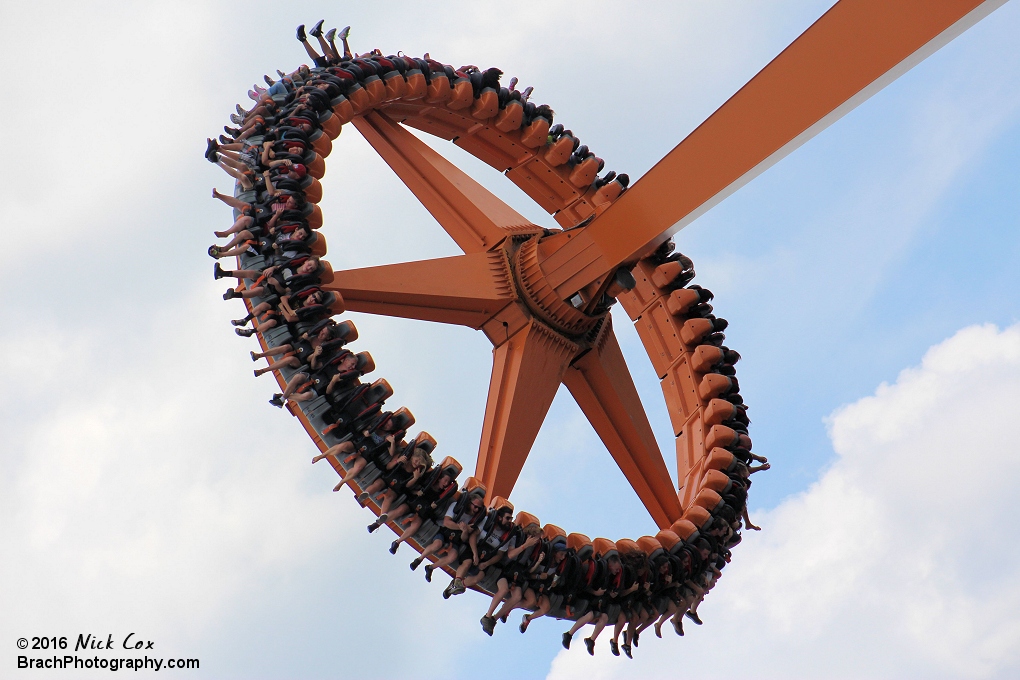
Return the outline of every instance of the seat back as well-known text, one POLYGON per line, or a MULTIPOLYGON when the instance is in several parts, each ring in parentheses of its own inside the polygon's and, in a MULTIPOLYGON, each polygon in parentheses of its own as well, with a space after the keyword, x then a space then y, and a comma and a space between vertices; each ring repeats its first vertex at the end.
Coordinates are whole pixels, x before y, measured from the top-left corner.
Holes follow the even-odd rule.
POLYGON ((514 523, 521 528, 525 528, 532 525, 541 526, 541 523, 537 517, 524 511, 520 511, 515 518, 514 523))
POLYGON ((373 359, 369 352, 363 351, 354 355, 358 358, 357 369, 361 374, 366 374, 375 370, 375 364, 373 359))
POLYGON ((543 538, 548 541, 552 541, 558 537, 566 538, 567 534, 563 529, 555 525, 547 524, 543 528, 543 538))
POLYGON ((656 558, 664 552, 664 548, 656 538, 651 536, 643 536, 637 539, 636 543, 640 550, 644 552, 650 560, 656 558))
POLYGON ((623 538, 625 539, 620 539, 615 542, 617 550, 621 555, 641 551, 641 549, 634 540, 623 538))
MULTIPOLYGON (((423 448, 431 454, 435 450, 437 443, 435 439, 430 434, 425 431, 421 431, 415 438, 415 445, 423 448)), ((453 460, 451 457, 449 460, 453 460)))
POLYGON ((391 414, 391 422, 400 430, 406 430, 415 424, 415 418, 411 412, 405 407, 401 407, 391 414))
POLYGON ((505 498, 501 496, 494 496, 489 503, 489 507, 493 509, 499 509, 503 507, 508 507, 512 512, 514 508, 513 504, 505 498))
POLYGON ((591 539, 586 535, 578 533, 572 533, 567 536, 567 542, 568 548, 575 551, 579 558, 583 559, 593 553, 593 547, 591 539))
POLYGON ((603 538, 597 538, 592 542, 594 552, 596 556, 606 557, 617 554, 616 544, 611 540, 603 538))
POLYGON ((699 533, 697 526, 692 522, 686 519, 680 519, 673 523, 670 530, 682 539, 686 541, 691 541, 698 537, 699 533))

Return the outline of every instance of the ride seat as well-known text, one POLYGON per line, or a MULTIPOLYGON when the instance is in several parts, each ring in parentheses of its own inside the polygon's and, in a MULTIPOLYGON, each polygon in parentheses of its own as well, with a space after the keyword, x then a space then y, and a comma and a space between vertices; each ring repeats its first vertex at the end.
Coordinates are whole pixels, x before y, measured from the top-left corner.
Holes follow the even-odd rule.
POLYGON ((592 199, 593 204, 597 207, 614 202, 622 193, 625 187, 618 181, 614 179, 597 190, 592 199))
POLYGON ((437 75, 432 77, 427 89, 426 102, 432 104, 439 104, 447 102, 453 95, 453 91, 449 79, 444 75, 437 75))
POLYGON ((416 420, 410 410, 406 407, 400 407, 390 415, 390 422, 401 430, 406 430, 413 426, 416 420))
POLYGON ((576 139, 568 134, 564 134, 551 144, 544 154, 544 158, 549 165, 556 167, 564 164, 571 156, 576 139))
POLYGON ((724 361, 726 355, 721 348, 713 345, 699 345, 692 353, 692 367, 697 371, 703 373, 707 373, 711 371, 712 367, 724 361))
POLYGON ((371 99, 366 89, 361 84, 354 84, 348 90, 347 97, 352 105, 353 114, 357 115, 371 108, 371 99))
POLYGON ((473 476, 469 476, 466 480, 462 489, 462 492, 468 493, 476 491, 480 491, 483 496, 487 493, 487 488, 481 480, 473 476))
POLYGON ((699 384, 699 394, 703 400, 713 400, 720 395, 728 393, 733 388, 733 381, 729 378, 720 374, 714 373, 707 373, 702 379, 699 384))
POLYGON ((495 127, 502 132, 509 132, 519 129, 523 121, 524 110, 523 106, 519 101, 511 100, 497 116, 495 123, 495 127))
POLYGON ((718 447, 727 448, 740 444, 740 436, 734 429, 721 425, 713 425, 710 429, 705 439, 705 448, 710 450, 718 447))
MULTIPOLYGON (((429 454, 436 450, 436 439, 433 439, 431 434, 427 432, 422 432, 414 439, 416 440, 415 447, 421 447, 424 443, 425 449, 429 454), (426 437, 424 440, 421 439, 422 435, 426 437)), ((447 456, 440 464, 440 470, 445 470, 448 468, 452 468, 458 472, 456 476, 460 477, 460 473, 464 471, 464 467, 457 459, 452 456, 447 456)))
POLYGON ((709 426, 718 424, 731 419, 736 415, 737 409, 735 405, 726 400, 713 398, 709 401, 704 413, 704 423, 709 426))
POLYGON ((729 491, 733 484, 729 477, 724 473, 718 470, 710 469, 706 471, 702 481, 702 487, 710 489, 720 494, 723 494, 729 491))
POLYGON ((649 536, 643 536, 637 539, 636 543, 640 550, 646 554, 649 560, 652 560, 659 556, 664 552, 664 548, 660 542, 655 537, 649 536))
POLYGON ((528 148, 536 148, 541 146, 546 143, 550 125, 550 121, 544 117, 538 116, 528 125, 522 130, 521 141, 522 145, 528 148))
POLYGON ((603 538, 596 538, 593 542, 593 549, 596 556, 605 558, 611 555, 618 555, 616 544, 611 540, 603 538))
POLYGON ((414 68, 406 71, 405 75, 407 86, 404 96, 404 100, 416 100, 421 99, 428 93, 428 83, 424 75, 419 68, 414 68))
POLYGON ((702 339, 712 333, 715 329, 712 320, 704 318, 694 318, 686 321, 681 328, 681 339, 687 346, 692 347, 698 345, 702 339))
POLYGON ((474 119, 484 121, 489 119, 499 113, 499 109, 498 92, 492 88, 484 88, 472 105, 471 114, 474 119))
POLYGON ((315 275, 321 284, 330 284, 334 279, 334 274, 330 263, 324 260, 320 259, 319 265, 315 273, 315 275))
POLYGON ((368 351, 363 351, 354 355, 358 358, 358 362, 356 366, 357 370, 363 375, 374 371, 376 367, 374 360, 368 351))
POLYGON ((714 469, 726 472, 733 470, 737 460, 733 453, 722 448, 716 448, 710 450, 706 460, 705 467, 709 469, 714 469))
POLYGON ((700 534, 696 525, 689 520, 683 519, 679 519, 671 525, 670 530, 682 539, 689 542, 695 540, 700 534))
POLYGON ((536 525, 541 526, 541 523, 537 517, 524 511, 519 511, 513 522, 518 526, 522 528, 532 525, 536 525))
POLYGON ((387 90, 385 84, 379 76, 371 75, 364 79, 362 83, 369 98, 369 106, 373 108, 386 101, 387 95, 387 90))
POLYGON ((451 97, 446 103, 447 108, 451 110, 460 110, 471 106, 474 100, 473 92, 473 88, 468 78, 458 78, 453 84, 451 97))
POLYGON ((340 108, 350 109, 350 116, 353 117, 353 110, 346 98, 341 95, 331 102, 333 115, 322 121, 322 132, 331 139, 336 139, 339 135, 344 123, 349 122, 350 118, 344 120, 343 116, 340 112, 340 108))
POLYGON ((304 187, 304 194, 307 201, 314 204, 319 202, 322 197, 322 185, 318 180, 309 176, 305 177, 312 181, 308 186, 304 187))
POLYGON ((693 278, 693 269, 685 268, 680 262, 670 261, 656 267, 651 276, 652 283, 660 289, 665 289, 678 286, 678 281, 680 281, 685 277, 693 278))
POLYGON ((682 519, 687 520, 700 530, 706 530, 714 519, 710 512, 700 505, 694 504, 688 508, 684 514, 682 519))
POLYGON ((570 533, 567 537, 567 542, 568 548, 574 551, 581 560, 594 552, 591 539, 586 535, 578 533, 570 533))
POLYGON ((398 71, 391 71, 384 76, 384 82, 386 90, 386 101, 391 101, 403 98, 407 92, 407 84, 402 74, 398 71))
MULTIPOLYGON (((435 449, 438 443, 427 431, 422 431, 414 438, 415 446, 424 448, 430 455, 435 449)), ((456 466, 458 470, 463 470, 462 466, 456 460, 451 457, 446 457, 443 462, 445 466, 448 461, 456 466)))
POLYGON ((658 542, 661 549, 671 554, 673 554, 683 548, 684 543, 678 534, 671 530, 661 530, 655 535, 654 540, 658 542))
POLYGON ((597 175, 600 159, 592 155, 587 157, 585 160, 575 166, 568 178, 573 185, 579 188, 587 188, 593 183, 597 175))
POLYGON ((514 508, 513 504, 508 500, 501 496, 494 496, 489 503, 489 508, 498 510, 503 507, 508 507, 512 512, 514 508))
POLYGON ((553 541, 555 538, 560 537, 566 538, 567 534, 563 529, 558 526, 550 524, 546 524, 543 528, 543 538, 548 541, 553 541))
POLYGON ((635 541, 626 538, 615 541, 617 550, 620 555, 637 552, 641 552, 641 549, 635 541))
POLYGON ((700 303, 700 293, 696 290, 685 288, 680 288, 672 292, 666 302, 667 311, 674 316, 681 316, 685 314, 693 307, 700 303))

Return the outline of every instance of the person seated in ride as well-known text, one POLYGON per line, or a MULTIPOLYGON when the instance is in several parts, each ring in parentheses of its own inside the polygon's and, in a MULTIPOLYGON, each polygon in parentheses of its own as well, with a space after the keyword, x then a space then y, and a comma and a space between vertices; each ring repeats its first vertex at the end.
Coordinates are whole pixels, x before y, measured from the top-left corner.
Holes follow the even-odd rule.
POLYGON ((513 523, 513 508, 505 505, 488 511, 486 520, 480 524, 479 531, 470 537, 468 546, 462 550, 461 559, 455 577, 444 592, 444 599, 465 592, 467 588, 472 587, 484 579, 488 569, 501 569, 500 564, 506 560, 507 552, 516 547, 518 532, 513 523))
MULTIPOLYGON (((711 554, 711 547, 709 542, 702 537, 698 537, 693 544, 686 546, 680 556, 685 561, 686 569, 685 578, 679 590, 683 596, 672 619, 672 624, 677 634, 682 636, 684 634, 682 624, 683 618, 698 599, 704 595, 704 588, 699 583, 705 570, 707 562, 711 554)), ((700 625, 701 621, 696 613, 690 617, 696 624, 700 625)))
POLYGON ((432 458, 427 449, 419 445, 413 447, 409 445, 398 455, 392 458, 383 470, 382 475, 358 496, 358 501, 362 503, 382 492, 382 502, 379 519, 367 526, 369 533, 373 533, 388 520, 387 514, 393 502, 413 487, 432 465, 432 458))
POLYGON ((587 570, 585 585, 588 602, 587 611, 577 619, 569 631, 562 635, 562 645, 568 649, 573 635, 588 623, 594 622, 596 634, 583 640, 589 655, 594 655, 595 638, 608 621, 609 594, 611 586, 619 587, 623 566, 618 555, 612 554, 607 557, 593 559, 587 570))
MULTIPOLYGON (((448 551, 434 564, 426 565, 424 571, 426 580, 431 583, 433 571, 451 564, 457 557, 460 551, 477 533, 479 524, 485 516, 484 493, 464 491, 456 503, 450 503, 442 517, 435 537, 409 565, 413 572, 430 555, 448 551)), ((434 518, 439 504, 430 498, 442 493, 443 500, 453 495, 448 486, 441 488, 435 488, 418 500, 416 505, 422 509, 416 520, 391 547, 391 552, 395 552, 394 547, 414 534, 418 530, 409 531, 416 524, 418 528, 424 520, 434 518)), ((457 468, 448 468, 455 473, 457 468)))
MULTIPOLYGON (((253 370, 256 378, 267 372, 280 370, 284 368, 298 369, 305 365, 312 371, 318 370, 326 357, 326 353, 330 351, 330 342, 337 339, 338 330, 335 323, 322 323, 315 333, 303 333, 297 341, 271 348, 263 353, 249 352, 253 361, 263 358, 274 357, 280 357, 266 367, 253 370)), ((356 364, 356 360, 351 353, 351 363, 356 364)))
POLYGON ((332 491, 337 492, 344 486, 350 484, 371 462, 380 468, 384 468, 383 457, 385 453, 394 458, 398 449, 408 445, 402 439, 402 431, 389 432, 388 423, 384 423, 380 428, 362 430, 356 437, 352 436, 313 457, 312 464, 328 456, 332 456, 338 460, 344 455, 343 464, 354 464, 344 474, 332 491))
POLYGON ((702 621, 698 615, 697 610, 707 594, 714 586, 717 580, 721 575, 721 569, 725 564, 725 560, 716 546, 708 538, 699 538, 696 542, 701 553, 705 552, 705 544, 713 546, 707 549, 709 553, 704 562, 704 566, 700 576, 695 582, 700 588, 696 595, 685 616, 693 621, 698 625, 702 625, 702 621), (700 540, 705 543, 699 544, 700 540))
MULTIPOLYGON (((628 621, 631 610, 633 596, 641 586, 639 579, 639 570, 645 562, 645 557, 643 553, 626 553, 621 559, 622 567, 619 580, 611 583, 607 593, 609 600, 609 608, 604 616, 607 625, 613 617, 614 630, 610 645, 611 652, 615 656, 620 656, 619 636, 628 621)), ((595 640, 601 631, 597 624, 590 639, 595 640)))
POLYGON ((657 637, 661 638, 661 624, 675 613, 675 606, 672 595, 679 589, 679 584, 673 580, 679 559, 675 555, 664 554, 659 556, 651 562, 651 581, 649 589, 649 602, 648 615, 642 623, 630 634, 635 647, 641 633, 653 625, 657 637), (670 611, 671 606, 674 610, 670 611))
POLYGON ((520 606, 531 608, 537 604, 537 609, 532 613, 524 613, 519 629, 521 633, 525 633, 531 621, 546 615, 552 608, 551 596, 559 593, 557 587, 559 583, 560 575, 568 554, 566 538, 558 535, 548 545, 546 551, 546 557, 531 578, 523 602, 520 606))
MULTIPOLYGON (((457 490, 457 477, 459 470, 453 466, 448 466, 440 470, 434 470, 424 481, 408 491, 407 509, 396 509, 412 514, 411 521, 401 533, 390 545, 390 555, 396 555, 401 544, 417 533, 426 520, 437 519, 444 515, 457 490)), ((417 569, 417 565, 412 562, 411 570, 417 569)))
POLYGON ((224 299, 262 297, 271 298, 257 307, 248 317, 230 322, 236 326, 244 326, 256 315, 275 306, 279 302, 272 298, 318 283, 320 262, 318 257, 301 255, 292 259, 278 258, 278 263, 261 270, 223 270, 217 262, 214 266, 214 275, 216 279, 227 277, 253 280, 253 284, 245 290, 229 289, 224 295, 224 299), (264 309, 259 309, 263 304, 267 304, 264 309))
POLYGON ((523 541, 519 547, 507 551, 507 561, 502 566, 502 572, 497 584, 497 588, 486 613, 480 620, 483 631, 491 636, 499 619, 494 616, 496 609, 505 599, 515 604, 523 598, 523 593, 533 569, 537 569, 541 555, 544 560, 540 527, 534 523, 522 528, 523 541))
MULTIPOLYGON (((629 561, 634 572, 637 589, 624 599, 621 614, 624 620, 622 624, 618 621, 614 634, 614 640, 618 639, 621 631, 625 640, 620 648, 628 658, 632 658, 632 648, 637 646, 639 638, 639 629, 647 623, 654 620, 653 614, 654 608, 651 601, 651 591, 655 576, 647 556, 644 552, 628 553, 629 561)), ((659 616, 656 610, 655 617, 659 616)))
POLYGON ((545 587, 550 584, 544 580, 547 576, 543 571, 543 567, 549 554, 548 543, 543 539, 530 553, 525 553, 525 566, 528 568, 516 589, 512 585, 510 594, 502 606, 494 615, 496 621, 505 623, 513 610, 519 607, 532 609, 536 607, 539 596, 545 592, 545 587))
POLYGON ((278 307, 260 313, 261 317, 253 318, 253 328, 235 328, 235 333, 240 336, 249 337, 257 332, 262 333, 281 324, 296 323, 302 321, 315 321, 323 314, 329 312, 329 308, 322 304, 325 294, 320 290, 306 290, 295 293, 285 295, 280 298, 278 307))

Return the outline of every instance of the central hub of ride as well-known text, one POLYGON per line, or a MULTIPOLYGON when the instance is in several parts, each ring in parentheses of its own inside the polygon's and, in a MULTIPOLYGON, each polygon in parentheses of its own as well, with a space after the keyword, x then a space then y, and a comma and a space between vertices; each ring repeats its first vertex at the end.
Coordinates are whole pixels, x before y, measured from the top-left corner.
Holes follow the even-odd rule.
POLYGON ((514 278, 520 297, 534 316, 564 336, 575 339, 591 331, 607 313, 607 308, 595 315, 589 314, 579 309, 567 301, 563 300, 548 281, 541 267, 541 257, 539 251, 540 237, 536 235, 521 243, 515 252, 510 253, 514 278))

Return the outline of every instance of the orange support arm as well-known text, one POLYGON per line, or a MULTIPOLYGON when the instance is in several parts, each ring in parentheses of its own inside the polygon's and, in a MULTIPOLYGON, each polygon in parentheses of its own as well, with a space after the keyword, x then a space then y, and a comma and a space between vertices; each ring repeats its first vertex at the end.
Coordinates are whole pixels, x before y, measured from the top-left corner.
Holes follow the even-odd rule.
POLYGON ((617 340, 609 317, 594 347, 573 364, 565 373, 564 382, 658 526, 666 529, 682 515, 679 500, 617 340))
POLYGON ((354 125, 466 254, 494 249, 511 232, 540 230, 417 137, 383 114, 373 111, 365 116, 353 119, 354 125))
POLYGON ((509 497, 550 407, 569 363, 577 353, 578 347, 536 321, 531 321, 527 326, 493 350, 493 366, 475 475, 486 487, 489 499, 495 496, 509 497))
POLYGON ((499 250, 491 253, 482 252, 452 257, 334 272, 333 282, 322 288, 340 293, 348 310, 353 311, 461 325, 479 329, 507 305, 516 299, 504 253, 499 250))
POLYGON ((656 165, 578 236, 565 245, 559 259, 567 264, 542 269, 563 300, 622 264, 634 262, 686 225, 1005 2, 1001 0, 840 0, 656 165))

